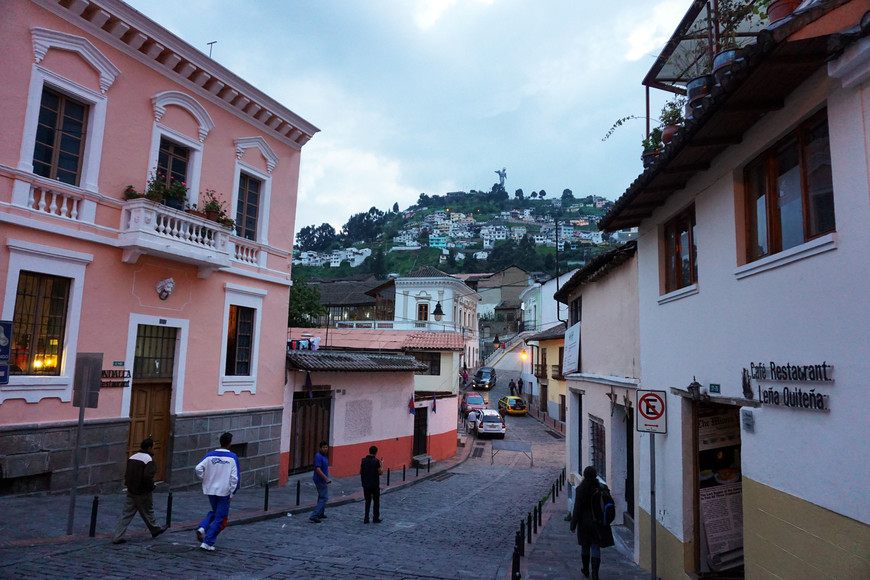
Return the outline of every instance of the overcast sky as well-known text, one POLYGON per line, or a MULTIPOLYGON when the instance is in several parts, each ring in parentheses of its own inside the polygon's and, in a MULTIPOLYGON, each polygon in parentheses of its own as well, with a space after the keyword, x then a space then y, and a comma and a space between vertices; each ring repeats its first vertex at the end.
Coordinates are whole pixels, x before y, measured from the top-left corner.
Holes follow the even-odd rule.
MULTIPOLYGON (((569 187, 577 197, 594 194, 613 200, 620 196, 642 170, 640 159, 644 122, 632 121, 603 143, 601 139, 617 117, 645 114, 645 92, 640 82, 692 0, 625 0, 619 3, 586 0, 131 0, 132 6, 207 54, 209 41, 214 41, 213 58, 322 130, 303 148, 296 229, 329 221, 338 231, 350 215, 375 207, 388 211, 396 201, 403 209, 416 202, 420 193, 437 194, 460 190, 488 190, 499 180, 494 170, 507 168, 506 188, 511 195, 520 187, 526 194, 543 189, 553 198, 569 187)), ((654 112, 667 96, 653 90, 654 112)))

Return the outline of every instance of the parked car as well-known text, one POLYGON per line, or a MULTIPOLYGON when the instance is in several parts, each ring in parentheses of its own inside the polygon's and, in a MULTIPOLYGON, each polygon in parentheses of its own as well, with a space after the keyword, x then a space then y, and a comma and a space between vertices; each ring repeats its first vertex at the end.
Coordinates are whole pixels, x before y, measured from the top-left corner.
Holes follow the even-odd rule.
POLYGON ((473 384, 473 389, 481 389, 490 390, 496 386, 497 377, 495 369, 492 367, 481 367, 476 373, 474 377, 473 384))
POLYGON ((514 415, 525 415, 527 411, 527 407, 525 402, 522 398, 515 396, 505 396, 498 400, 498 407, 499 411, 514 415))
POLYGON ((463 417, 467 415, 472 409, 482 410, 487 408, 487 400, 480 394, 472 391, 463 393, 460 402, 460 409, 463 417))
POLYGON ((475 423, 474 429, 477 436, 490 435, 498 437, 503 439, 505 437, 506 427, 504 419, 497 411, 490 409, 486 409, 478 411, 478 417, 475 423))

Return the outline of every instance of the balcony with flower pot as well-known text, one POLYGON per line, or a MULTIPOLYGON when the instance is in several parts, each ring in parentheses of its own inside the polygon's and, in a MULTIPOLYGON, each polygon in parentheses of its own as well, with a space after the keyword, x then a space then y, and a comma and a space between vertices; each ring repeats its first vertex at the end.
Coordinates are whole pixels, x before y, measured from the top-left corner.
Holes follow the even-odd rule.
POLYGON ((230 242, 231 226, 183 211, 187 192, 186 184, 170 181, 162 181, 159 174, 155 174, 149 181, 143 193, 138 192, 130 185, 125 191, 126 201, 122 209, 119 240, 119 247, 123 249, 122 259, 124 263, 136 263, 143 254, 195 265, 199 268, 199 277, 206 278, 217 269, 229 267, 234 248, 230 242))

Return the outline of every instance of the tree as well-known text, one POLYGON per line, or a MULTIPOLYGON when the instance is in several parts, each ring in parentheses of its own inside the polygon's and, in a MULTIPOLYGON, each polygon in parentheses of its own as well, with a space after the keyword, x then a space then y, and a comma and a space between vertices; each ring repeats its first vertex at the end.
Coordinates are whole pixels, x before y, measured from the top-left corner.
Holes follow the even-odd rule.
POLYGON ((569 189, 567 188, 563 190, 562 195, 562 199, 563 203, 571 203, 576 200, 575 199, 573 195, 573 192, 569 189))
POLYGON ((430 202, 430 200, 429 196, 422 192, 419 196, 417 203, 418 206, 428 206, 430 202))
POLYGON ((522 189, 520 188, 515 191, 515 198, 518 200, 522 201, 524 198, 524 193, 522 189))
POLYGON ((533 199, 538 197, 538 193, 534 191, 530 194, 530 198, 532 198, 533 199))
POLYGON ((346 242, 349 246, 356 242, 374 241, 381 230, 381 227, 384 221, 385 213, 372 206, 368 212, 355 214, 348 221, 342 228, 342 233, 346 238, 346 242))
POLYGON ((326 314, 326 308, 320 304, 321 297, 320 293, 316 288, 309 286, 305 278, 300 276, 292 278, 292 284, 290 291, 288 321, 288 327, 317 327, 317 318, 326 314))
POLYGON ((547 195, 546 191, 542 189, 538 194, 539 198, 542 199, 547 195))
POLYGON ((386 279, 388 272, 385 254, 384 253, 383 247, 379 247, 369 260, 370 271, 377 279, 382 280, 386 279))
POLYGON ((399 213, 400 209, 398 203, 399 202, 395 202, 392 209, 393 213, 399 213))

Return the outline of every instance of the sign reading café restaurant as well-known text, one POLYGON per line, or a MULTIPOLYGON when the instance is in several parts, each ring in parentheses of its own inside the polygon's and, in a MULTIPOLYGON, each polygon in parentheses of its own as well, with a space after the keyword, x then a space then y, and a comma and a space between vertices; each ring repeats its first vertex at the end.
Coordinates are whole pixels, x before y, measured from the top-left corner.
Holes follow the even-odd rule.
POLYGON ((795 385, 792 383, 833 383, 833 366, 824 361, 820 364, 798 365, 789 363, 781 364, 771 360, 769 364, 761 363, 750 363, 749 378, 756 381, 758 393, 758 399, 762 404, 808 410, 829 411, 829 395, 817 392, 815 387, 795 385), (782 387, 770 385, 764 386, 761 382, 786 382, 791 384, 782 387))

